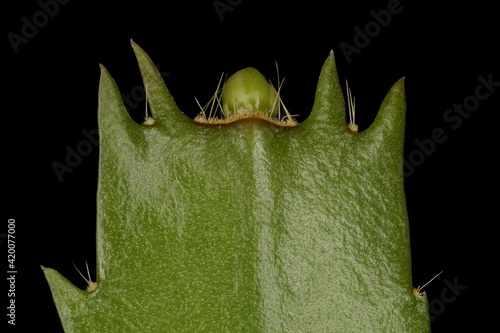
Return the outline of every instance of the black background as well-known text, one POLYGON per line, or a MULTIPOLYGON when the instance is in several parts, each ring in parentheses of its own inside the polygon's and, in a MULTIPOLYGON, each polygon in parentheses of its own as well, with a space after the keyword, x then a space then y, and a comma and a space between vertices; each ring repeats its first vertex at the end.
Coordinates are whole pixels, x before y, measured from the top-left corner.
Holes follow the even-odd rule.
MULTIPOLYGON (((97 129, 97 96, 100 62, 111 72, 123 94, 131 96, 130 113, 139 120, 145 111, 140 76, 130 43, 131 38, 145 50, 165 74, 167 86, 181 109, 192 116, 199 112, 194 97, 204 103, 211 97, 221 72, 230 73, 251 65, 276 82, 275 59, 279 65, 280 75, 286 77, 281 96, 289 109, 304 118, 311 108, 319 71, 330 50, 334 49, 340 80, 348 79, 356 99, 357 120, 362 130, 371 123, 383 98, 394 82, 405 75, 407 97, 406 160, 413 159, 414 171, 408 172, 405 182, 411 231, 414 285, 422 285, 441 270, 445 272, 426 288, 429 299, 440 299, 448 280, 468 287, 448 305, 435 300, 433 332, 468 331, 467 326, 478 332, 490 330, 494 317, 496 290, 495 260, 497 215, 493 206, 498 187, 495 136, 500 86, 454 129, 442 118, 446 111, 475 94, 479 75, 500 82, 498 42, 499 25, 494 2, 435 2, 400 0, 400 13, 392 15, 390 24, 372 33, 369 43, 348 59, 341 50, 341 42, 355 46, 355 27, 362 29, 375 18, 369 12, 385 9, 391 1, 297 1, 219 1, 233 4, 232 9, 219 15, 212 1, 156 1, 105 2, 73 0, 61 5, 46 21, 39 21, 38 31, 16 50, 8 38, 10 32, 22 36, 23 17, 32 22, 42 8, 38 1, 7 2, 3 11, 4 80, 3 109, 4 185, 2 233, 6 233, 7 218, 16 219, 16 311, 16 329, 31 326, 33 332, 62 332, 56 310, 39 265, 53 267, 83 289, 85 284, 72 265, 73 260, 82 270, 86 260, 94 277, 96 197, 98 153, 97 146, 60 181, 52 168, 53 161, 64 163, 68 146, 73 148, 86 139, 81 131, 97 129), (432 152, 424 154, 416 141, 428 142, 434 129, 442 129, 447 141, 435 144, 432 152)), ((5 283, 1 294, 6 296, 8 287, 5 283)), ((2 247, 6 254, 6 241, 2 238, 2 247)))

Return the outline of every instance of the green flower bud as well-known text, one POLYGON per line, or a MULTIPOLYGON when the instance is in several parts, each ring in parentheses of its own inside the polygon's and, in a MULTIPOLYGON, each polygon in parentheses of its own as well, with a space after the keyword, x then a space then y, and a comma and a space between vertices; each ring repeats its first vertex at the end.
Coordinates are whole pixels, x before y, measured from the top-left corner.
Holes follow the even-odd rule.
POLYGON ((254 115, 258 117, 272 118, 278 113, 280 101, 276 90, 270 85, 259 71, 252 67, 248 67, 235 73, 228 79, 223 88, 222 96, 223 114, 227 117, 247 115, 249 116, 254 115))

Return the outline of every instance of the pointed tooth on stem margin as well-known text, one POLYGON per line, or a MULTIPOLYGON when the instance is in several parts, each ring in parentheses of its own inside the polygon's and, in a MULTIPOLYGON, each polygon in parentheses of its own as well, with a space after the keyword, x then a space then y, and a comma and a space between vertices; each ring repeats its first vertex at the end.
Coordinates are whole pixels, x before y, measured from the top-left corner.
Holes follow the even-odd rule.
POLYGON ((144 85, 152 116, 156 124, 160 124, 167 125, 172 128, 178 126, 183 123, 192 123, 192 120, 181 112, 170 93, 159 71, 153 62, 144 50, 131 40, 131 44, 137 59, 144 85))
POLYGON ((403 157, 406 107, 404 84, 404 79, 401 79, 395 83, 387 94, 382 103, 375 119, 371 125, 365 130, 359 133, 357 140, 358 147, 373 156, 377 156, 377 160, 381 163, 378 170, 383 170, 388 175, 397 175, 402 180, 404 176, 403 169, 404 161, 403 157))
POLYGON ((366 130, 361 133, 364 139, 373 144, 381 146, 383 150, 389 151, 385 148, 391 146, 390 151, 397 156, 402 156, 403 152, 406 115, 406 106, 405 93, 404 78, 400 78, 390 89, 383 101, 376 117, 372 124, 366 130))
POLYGON ((129 115, 124 104, 119 90, 114 80, 106 68, 101 64, 101 73, 98 98, 98 121, 100 144, 101 148, 108 145, 115 147, 123 147, 124 142, 129 142, 133 139, 136 139, 139 134, 139 126, 129 115))
POLYGON ((332 131, 345 131, 347 127, 346 123, 345 104, 343 93, 338 77, 333 50, 332 49, 323 66, 320 74, 316 92, 314 104, 311 113, 307 119, 303 122, 302 126, 318 126, 322 128, 327 127, 332 131))
POLYGON ((84 311, 87 307, 85 293, 74 285, 58 272, 54 269, 41 266, 46 279, 49 285, 54 302, 56 305, 62 326, 66 332, 73 331, 71 326, 72 318, 86 312, 84 311))

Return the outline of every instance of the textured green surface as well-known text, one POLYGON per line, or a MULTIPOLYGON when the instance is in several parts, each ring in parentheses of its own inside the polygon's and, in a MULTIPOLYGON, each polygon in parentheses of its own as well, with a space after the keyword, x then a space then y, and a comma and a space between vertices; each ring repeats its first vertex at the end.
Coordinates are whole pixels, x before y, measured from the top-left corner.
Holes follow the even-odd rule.
POLYGON ((151 60, 137 45, 133 44, 144 80, 155 126, 138 125, 128 116, 117 87, 106 69, 102 69, 99 97, 100 156, 99 169, 97 232, 97 291, 79 290, 53 269, 44 268, 65 332, 430 332, 427 299, 417 300, 412 296, 411 269, 408 225, 403 186, 403 147, 405 112, 404 82, 400 80, 389 91, 373 124, 364 132, 350 133, 346 126, 344 99, 336 72, 333 54, 328 57, 322 69, 312 114, 298 127, 282 128, 261 120, 245 120, 222 126, 198 125, 179 111, 151 60))

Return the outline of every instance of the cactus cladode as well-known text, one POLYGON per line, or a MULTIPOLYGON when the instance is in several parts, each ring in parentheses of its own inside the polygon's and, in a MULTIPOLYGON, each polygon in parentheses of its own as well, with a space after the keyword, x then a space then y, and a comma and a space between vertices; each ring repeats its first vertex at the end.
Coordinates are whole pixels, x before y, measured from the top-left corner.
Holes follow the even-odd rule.
POLYGON ((102 66, 99 94, 100 153, 97 204, 97 272, 95 289, 81 291, 53 269, 43 268, 64 328, 68 332, 430 332, 427 299, 412 294, 409 231, 403 185, 403 148, 405 117, 404 80, 397 81, 386 96, 372 125, 363 131, 352 131, 347 127, 344 97, 337 75, 333 53, 328 56, 321 71, 311 114, 299 125, 280 103, 279 90, 271 86, 257 70, 248 67, 229 78, 214 102, 220 104, 221 118, 202 111, 195 122, 179 110, 152 61, 143 50, 133 43, 147 93, 152 122, 137 125, 128 115, 115 82, 102 66))

